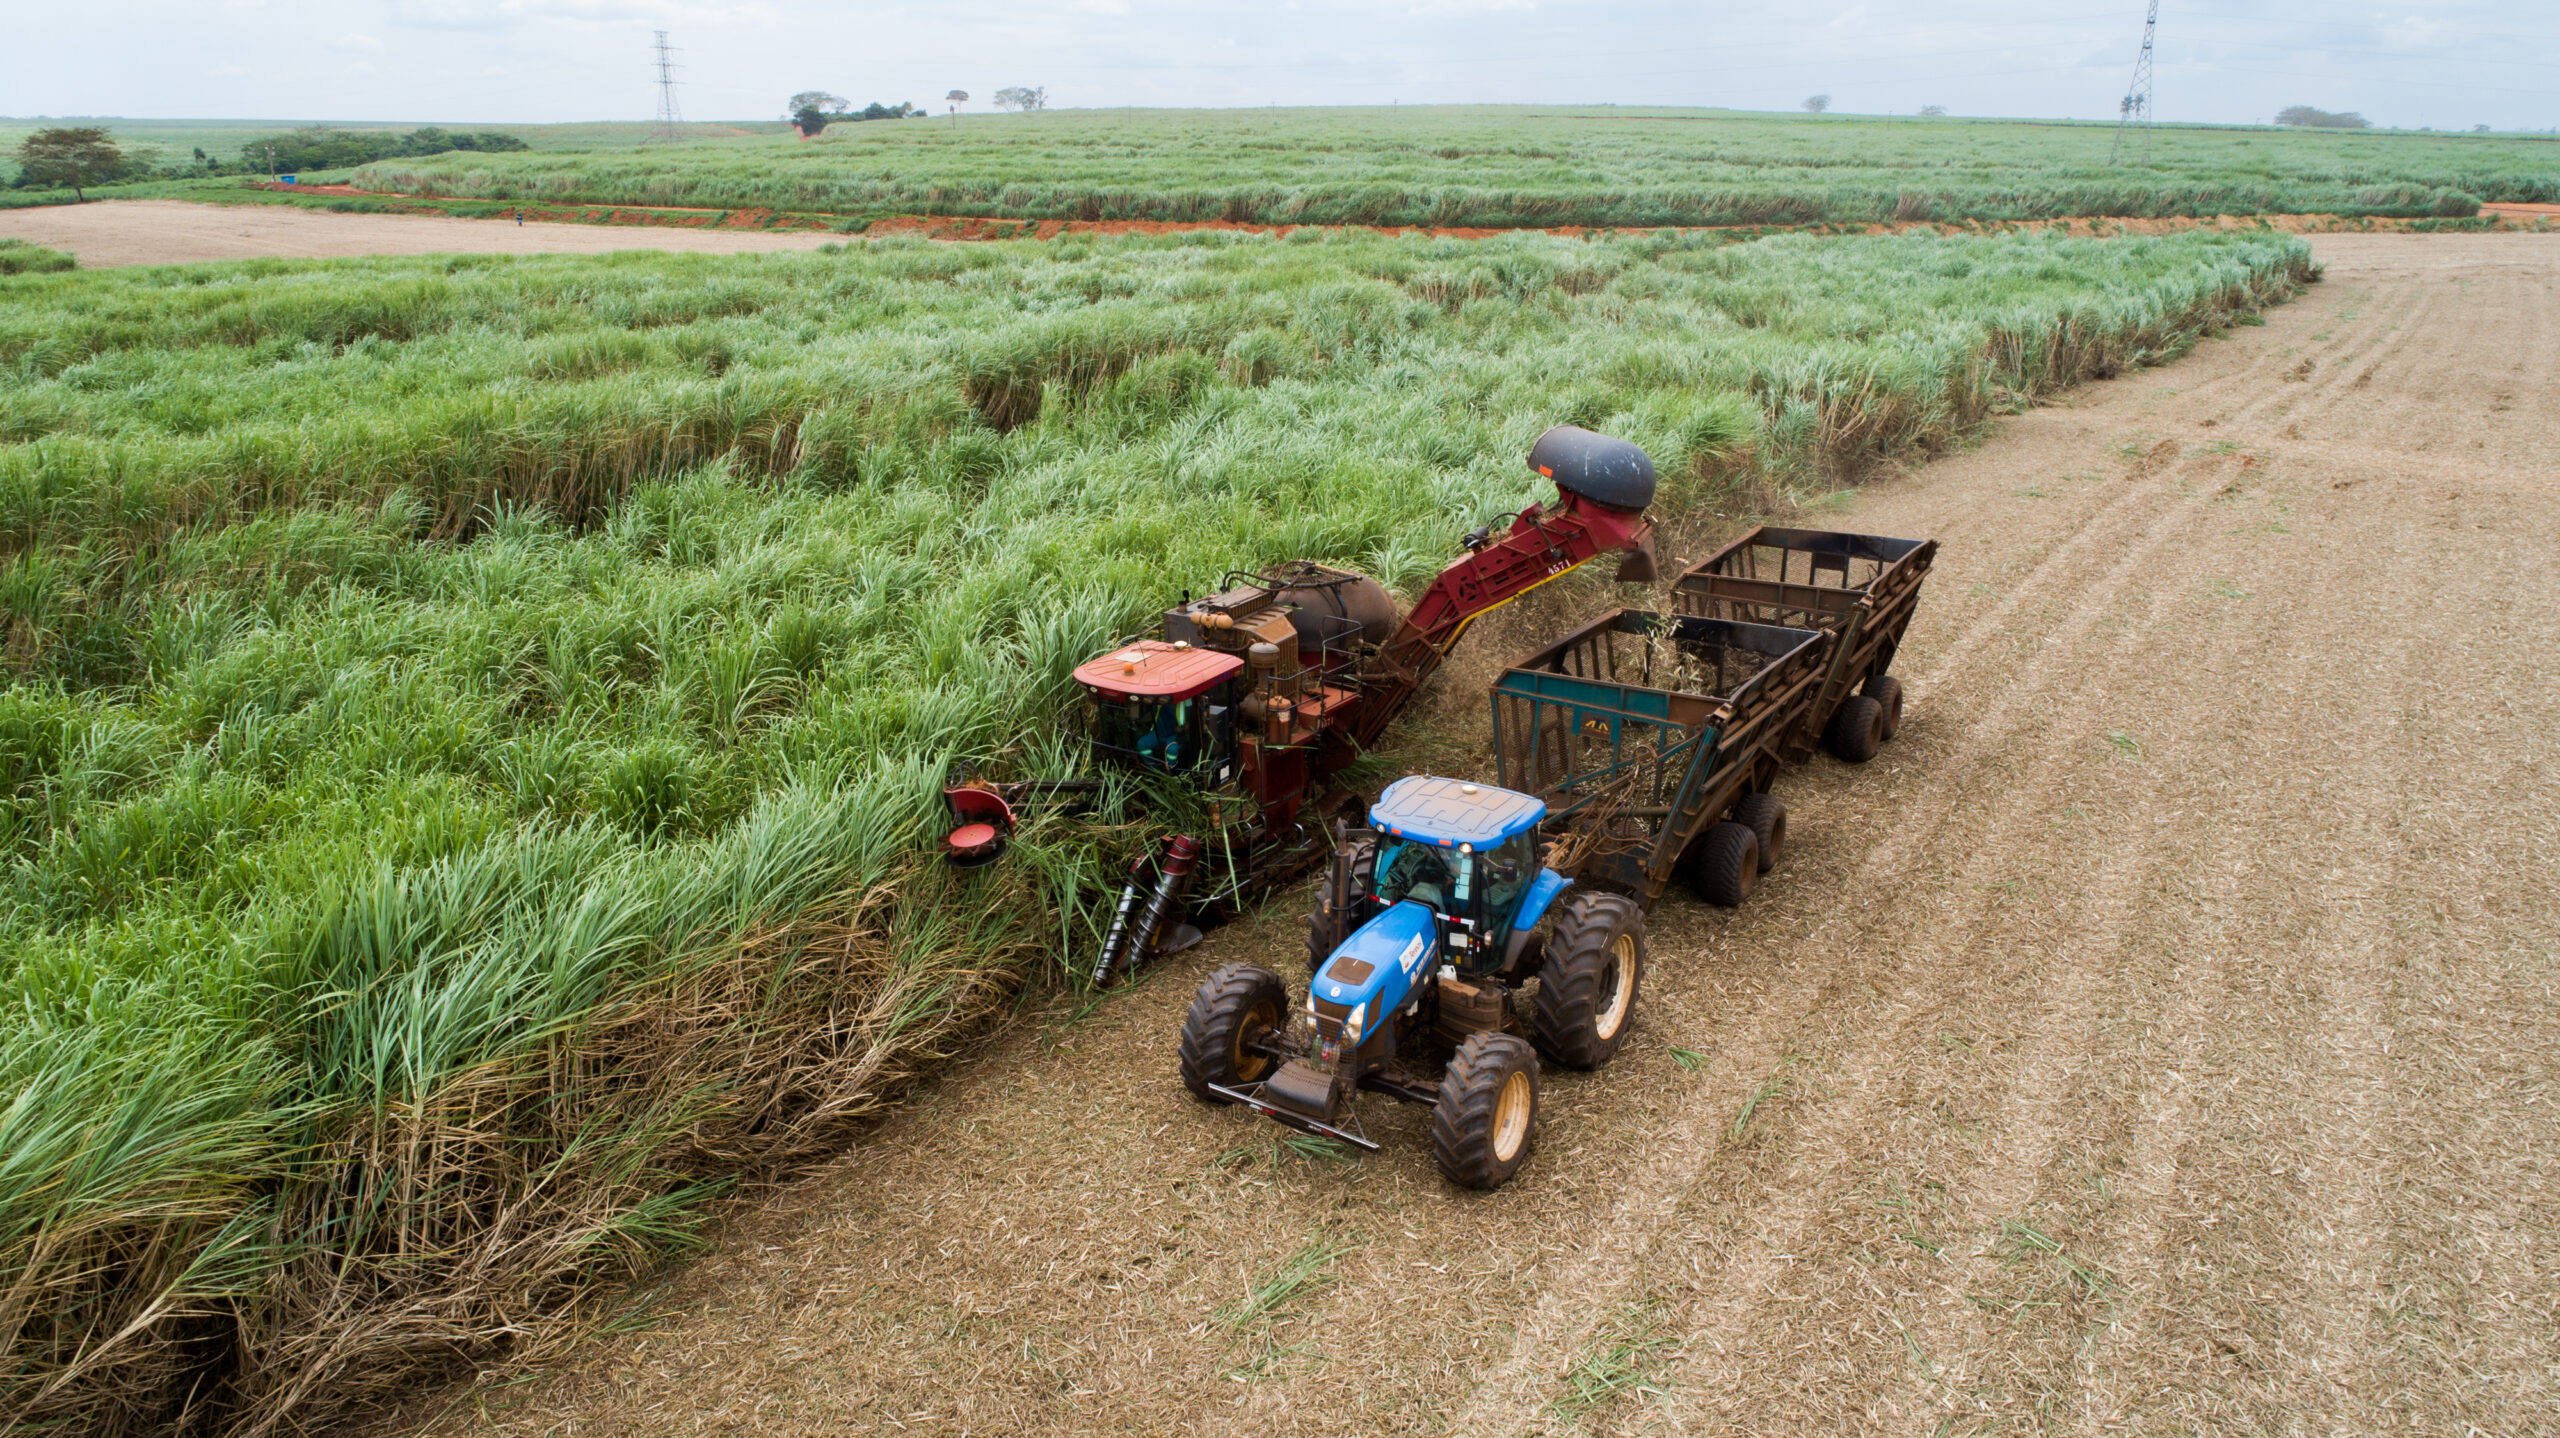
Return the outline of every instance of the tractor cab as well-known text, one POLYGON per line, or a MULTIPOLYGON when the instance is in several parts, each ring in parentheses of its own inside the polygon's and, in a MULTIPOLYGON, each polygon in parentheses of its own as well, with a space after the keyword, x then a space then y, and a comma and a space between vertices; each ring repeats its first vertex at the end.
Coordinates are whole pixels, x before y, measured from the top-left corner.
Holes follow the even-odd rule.
POLYGON ((1379 837, 1372 899, 1380 909, 1415 901, 1438 915, 1442 950, 1461 973, 1475 973, 1499 966, 1524 910, 1522 900, 1540 881, 1534 834, 1547 809, 1541 800, 1505 789, 1437 776, 1413 776, 1391 785, 1371 809, 1371 823, 1379 837))

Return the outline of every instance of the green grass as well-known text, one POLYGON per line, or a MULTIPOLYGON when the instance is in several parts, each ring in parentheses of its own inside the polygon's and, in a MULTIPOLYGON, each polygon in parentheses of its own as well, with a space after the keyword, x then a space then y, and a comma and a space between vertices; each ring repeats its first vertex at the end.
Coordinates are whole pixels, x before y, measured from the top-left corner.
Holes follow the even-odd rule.
MULTIPOLYGON (((156 165, 187 164, 196 148, 226 162, 238 159, 245 145, 313 123, 355 132, 408 132, 425 122, 225 119, 130 119, 119 117, 49 117, 42 120, 0 116, 0 184, 14 179, 18 173, 14 155, 19 144, 36 129, 72 125, 102 127, 130 155, 156 165)), ((537 150, 604 148, 626 150, 649 142, 657 127, 645 122, 600 122, 542 125, 523 125, 440 122, 445 129, 501 132, 518 137, 537 150)), ((792 132, 787 121, 690 123, 680 127, 684 143, 697 146, 764 138, 792 132)))
POLYGON ((1333 1264, 1360 1246, 1354 1241, 1320 1236, 1309 1240, 1301 1249, 1268 1274, 1251 1283, 1238 1299, 1217 1311, 1214 1320, 1227 1327, 1240 1330, 1267 1324, 1297 1303, 1331 1283, 1333 1264))
POLYGON ((2111 166, 2112 127, 2089 124, 1754 115, 1734 112, 1513 107, 1399 107, 1386 110, 1060 111, 931 122, 838 125, 814 142, 782 137, 678 148, 382 161, 358 171, 357 183, 383 191, 538 202, 584 202, 1026 218, 1460 226, 1793 225, 1890 221, 2315 212, 2391 216, 2471 215, 2480 199, 2560 200, 2559 145, 2529 138, 2164 127, 2148 166, 2111 166))
POLYGON ((20 239, 0 236, 0 277, 24 274, 55 273, 78 268, 73 256, 32 244, 20 239))
POLYGON ((966 754, 1019 777, 1075 773, 1070 668, 1223 570, 1295 555, 1361 566, 1409 593, 1476 523, 1542 495, 1520 458, 1543 427, 1570 420, 1637 439, 1661 462, 1668 520, 1752 485, 1815 489, 1972 433, 2009 398, 2166 357, 2307 277, 2305 248, 2270 234, 2095 240, 2054 236, 1440 241, 1312 232, 950 246, 886 239, 817 254, 275 261, 14 277, 0 313, 0 1326, 0 1421, 149 1432, 191 1401, 230 1425, 286 1414, 315 1428, 420 1367, 490 1352, 585 1293, 682 1251, 704 1206, 742 1173, 812 1155, 1027 978, 1062 982, 1093 941, 1088 904, 1143 832, 1115 794, 1090 819, 1037 821, 998 868, 958 876, 931 859, 947 762, 966 754))
POLYGON ((1674 1340, 1660 1333, 1659 1297, 1625 1305, 1595 1332, 1591 1341, 1563 1372, 1561 1390, 1546 1411, 1569 1431, 1580 1432, 1593 1415, 1629 1396, 1659 1398, 1667 1392, 1666 1376, 1672 1364, 1674 1340))

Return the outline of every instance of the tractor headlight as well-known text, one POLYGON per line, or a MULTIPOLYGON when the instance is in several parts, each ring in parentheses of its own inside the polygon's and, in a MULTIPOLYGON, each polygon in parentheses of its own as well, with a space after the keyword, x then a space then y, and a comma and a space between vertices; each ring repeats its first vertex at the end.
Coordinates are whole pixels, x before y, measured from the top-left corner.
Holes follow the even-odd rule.
POLYGON ((1356 1047, 1360 1041, 1366 1014, 1366 1005, 1365 1001, 1352 1009, 1344 1018, 1341 1030, 1341 1043, 1346 1048, 1356 1047))

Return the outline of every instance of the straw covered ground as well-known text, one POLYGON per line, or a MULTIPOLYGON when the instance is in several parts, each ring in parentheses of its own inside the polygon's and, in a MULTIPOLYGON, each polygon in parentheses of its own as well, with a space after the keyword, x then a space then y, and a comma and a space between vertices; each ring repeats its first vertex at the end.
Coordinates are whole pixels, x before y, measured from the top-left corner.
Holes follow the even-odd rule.
POLYGON ((1289 1150, 1262 1121, 1191 1102, 1173 1075, 1173 1037, 1194 982, 1230 959, 1292 963, 1300 933, 1281 905, 1087 1014, 1062 1001, 722 1237, 715 1255, 629 1301, 632 1329, 555 1368, 421 1403, 431 1434, 1106 1434, 2550 1433, 2560 1400, 2550 1316, 2560 1310, 2560 922, 2555 609, 2560 243, 2545 237, 2329 236, 2316 241, 2329 275, 2308 297, 2166 369, 2127 374, 2006 422, 1980 448, 1874 484, 1824 514, 1842 526, 1947 540, 1902 659, 1911 703, 1901 736, 1863 769, 1820 759, 1780 782, 1793 811, 1789 856, 1741 911, 1666 903, 1631 1046, 1599 1074, 1552 1076, 1530 1165, 1497 1195, 1455 1193, 1435 1177, 1418 1115, 1371 1101, 1386 1152, 1354 1162, 1289 1150))
POLYGON ((967 754, 1024 777, 1070 773, 1082 760, 1061 721, 1070 667, 1225 568, 1293 555, 1355 564, 1402 588, 1437 570, 1462 530, 1539 494, 1519 458, 1544 426, 1570 419, 1642 441, 1666 467, 1665 511, 1690 516, 1946 447, 2062 385, 2167 358, 2300 286, 2303 244, 2282 236, 1503 239, 1477 243, 1314 233, 951 246, 890 239, 819 254, 277 261, 0 278, 0 1117, 0 1421, 109 1434, 323 1428, 413 1376, 520 1347, 609 1284, 682 1252, 708 1206, 738 1180, 815 1156, 1018 987, 1091 942, 1089 903, 1135 836, 1115 793, 1090 820, 1035 826, 1000 871, 960 885, 929 860, 946 764, 967 754))

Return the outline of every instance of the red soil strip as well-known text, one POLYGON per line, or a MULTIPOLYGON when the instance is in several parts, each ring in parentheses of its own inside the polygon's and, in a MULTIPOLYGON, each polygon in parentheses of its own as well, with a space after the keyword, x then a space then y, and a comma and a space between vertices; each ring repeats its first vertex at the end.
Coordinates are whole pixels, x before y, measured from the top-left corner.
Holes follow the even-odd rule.
MULTIPOLYGON (((2267 228, 2287 233, 2400 232, 2424 221, 2401 218, 2305 214, 2198 217, 2088 217, 2041 220, 1739 226, 1367 227, 1380 234, 1479 239, 1528 231, 1580 238, 1615 233, 1734 231, 1752 233, 1796 232, 1847 235, 1926 233, 1950 234, 2056 230, 2079 235, 2169 234, 2202 228, 2241 230, 2267 228)), ((962 217, 895 216, 874 220, 864 234, 919 234, 945 240, 1051 239, 1063 234, 1152 235, 1208 230, 1283 235, 1301 227, 1325 230, 1365 227, 1266 225, 1225 221, 1204 222, 1015 220, 962 217)), ((2505 209, 2547 212, 2549 218, 2560 219, 2560 206, 2512 206, 2505 209)), ((2524 220, 2544 217, 2519 213, 2506 218, 2524 220)))

